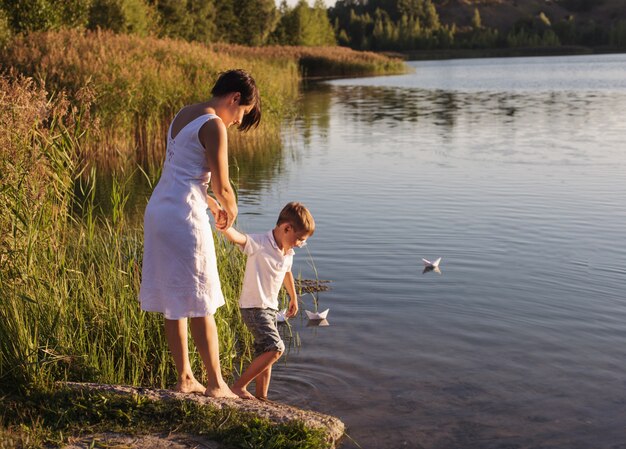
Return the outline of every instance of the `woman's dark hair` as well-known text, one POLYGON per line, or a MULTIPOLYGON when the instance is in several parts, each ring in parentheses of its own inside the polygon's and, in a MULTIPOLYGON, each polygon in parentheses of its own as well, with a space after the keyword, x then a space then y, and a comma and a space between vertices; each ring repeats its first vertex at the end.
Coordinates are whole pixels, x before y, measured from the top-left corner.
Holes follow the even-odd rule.
POLYGON ((249 113, 245 114, 238 129, 242 131, 246 131, 253 127, 257 127, 261 119, 261 101, 258 89, 252 76, 242 69, 235 69, 226 71, 221 73, 211 91, 212 95, 217 97, 226 95, 238 91, 241 95, 240 105, 245 106, 254 105, 249 113))

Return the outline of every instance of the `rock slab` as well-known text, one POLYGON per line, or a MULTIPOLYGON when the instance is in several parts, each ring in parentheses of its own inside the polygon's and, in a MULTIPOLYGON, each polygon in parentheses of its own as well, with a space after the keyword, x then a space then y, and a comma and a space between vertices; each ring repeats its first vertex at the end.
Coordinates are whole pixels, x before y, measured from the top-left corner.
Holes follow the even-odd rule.
POLYGON ((197 403, 219 409, 226 407, 254 414, 275 423, 284 423, 296 420, 301 421, 308 427, 323 429, 332 448, 335 448, 340 439, 344 435, 345 427, 344 423, 336 417, 298 408, 284 404, 268 401, 216 398, 212 398, 197 394, 186 394, 168 390, 116 385, 88 383, 65 382, 66 386, 72 389, 84 389, 92 391, 102 391, 124 395, 141 395, 153 400, 180 400, 193 401, 197 403))

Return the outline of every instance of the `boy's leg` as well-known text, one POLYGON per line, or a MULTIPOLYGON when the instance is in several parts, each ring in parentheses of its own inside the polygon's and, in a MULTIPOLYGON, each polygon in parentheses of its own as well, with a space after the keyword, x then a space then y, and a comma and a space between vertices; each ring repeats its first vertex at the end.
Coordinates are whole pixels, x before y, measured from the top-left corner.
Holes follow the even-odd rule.
POLYGON ((191 318, 191 330, 193 338, 206 370, 208 378, 207 387, 204 393, 208 396, 217 397, 238 398, 228 387, 222 377, 221 372, 219 358, 219 345, 216 324, 212 315, 203 317, 191 318))
MULTIPOLYGON (((259 355, 252 362, 242 375, 235 383, 232 388, 233 392, 243 398, 251 399, 255 398, 246 390, 252 380, 257 379, 257 393, 258 391, 258 383, 259 381, 258 376, 262 373, 271 368, 272 364, 278 360, 283 353, 279 351, 269 351, 259 355)), ((267 382, 269 386, 269 378, 267 382)))
POLYGON ((265 400, 267 399, 272 370, 272 366, 269 366, 266 370, 262 372, 256 377, 255 384, 255 397, 258 399, 265 400))
POLYGON ((188 355, 188 346, 187 319, 172 320, 165 319, 165 331, 167 343, 174 360, 178 376, 177 384, 174 389, 183 393, 200 392, 204 392, 205 387, 196 380, 192 372, 188 355))

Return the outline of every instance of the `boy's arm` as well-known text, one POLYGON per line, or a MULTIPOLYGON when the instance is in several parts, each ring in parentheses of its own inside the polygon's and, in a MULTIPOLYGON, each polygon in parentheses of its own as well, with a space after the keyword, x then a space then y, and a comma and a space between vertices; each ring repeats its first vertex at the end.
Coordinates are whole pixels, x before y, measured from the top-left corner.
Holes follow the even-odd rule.
POLYGON ((296 315, 298 311, 298 301, 296 292, 295 288, 294 279, 292 272, 288 271, 285 275, 284 279, 283 284, 286 289, 289 296, 290 296, 290 300, 287 315, 288 317, 292 317, 296 315))
POLYGON ((225 237, 231 242, 244 247, 246 243, 247 239, 246 235, 241 233, 232 227, 224 230, 220 230, 225 237))
POLYGON ((206 198, 207 203, 209 208, 214 215, 216 215, 221 208, 218 203, 212 196, 207 193, 206 198))
POLYGON ((207 193, 206 198, 209 210, 210 210, 214 218, 217 230, 223 230, 227 223, 227 215, 226 213, 215 199, 207 193))

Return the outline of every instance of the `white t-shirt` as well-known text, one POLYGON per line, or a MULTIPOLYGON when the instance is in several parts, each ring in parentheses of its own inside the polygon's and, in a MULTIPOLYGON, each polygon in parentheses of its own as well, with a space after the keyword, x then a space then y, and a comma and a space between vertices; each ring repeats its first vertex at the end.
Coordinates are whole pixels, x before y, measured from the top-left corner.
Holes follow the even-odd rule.
POLYGON ((279 247, 271 231, 264 234, 246 234, 246 243, 241 249, 248 256, 245 271, 243 285, 239 302, 240 308, 267 308, 278 309, 278 295, 286 273, 290 271, 292 266, 294 252, 291 248, 285 256, 279 247))

